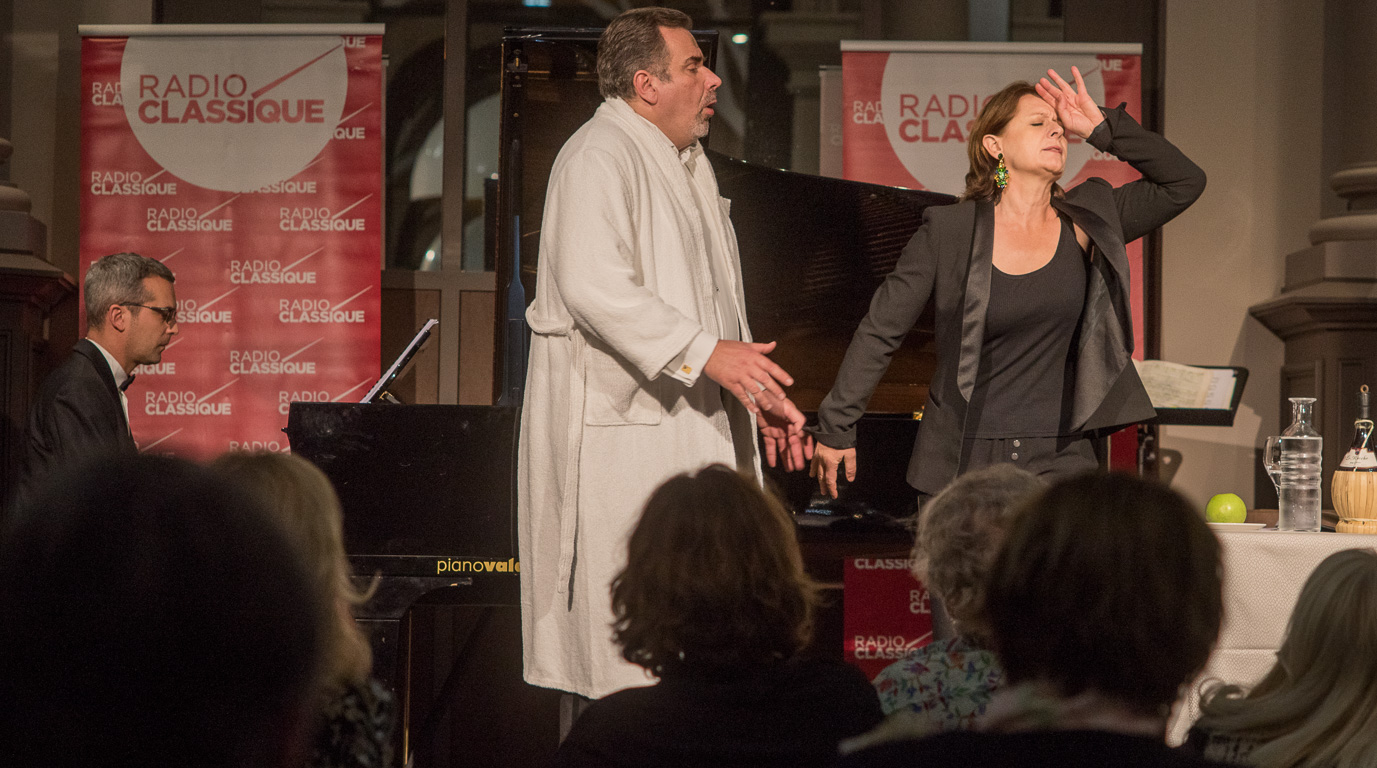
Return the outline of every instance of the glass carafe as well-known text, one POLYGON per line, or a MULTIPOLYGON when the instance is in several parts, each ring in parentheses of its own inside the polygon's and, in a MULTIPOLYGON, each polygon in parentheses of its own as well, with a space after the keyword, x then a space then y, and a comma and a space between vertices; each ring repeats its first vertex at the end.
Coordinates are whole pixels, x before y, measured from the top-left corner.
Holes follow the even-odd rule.
POLYGON ((1278 491, 1278 529, 1286 531, 1320 531, 1322 439, 1312 425, 1313 409, 1316 398, 1291 397, 1293 421, 1280 436, 1268 438, 1264 453, 1264 464, 1278 491))

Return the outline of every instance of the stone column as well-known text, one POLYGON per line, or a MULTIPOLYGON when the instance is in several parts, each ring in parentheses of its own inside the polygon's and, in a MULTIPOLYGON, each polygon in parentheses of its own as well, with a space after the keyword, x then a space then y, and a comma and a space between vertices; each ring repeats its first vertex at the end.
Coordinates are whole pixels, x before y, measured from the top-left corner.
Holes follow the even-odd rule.
MULTIPOLYGON (((1360 0, 1326 0, 1325 11, 1323 146, 1323 168, 1330 169, 1329 186, 1338 197, 1323 207, 1327 215, 1309 228, 1310 247, 1285 256, 1285 283, 1278 297, 1250 308, 1250 314, 1283 340, 1285 347, 1278 407, 1282 429, 1290 423, 1289 396, 1316 397, 1315 423, 1324 439, 1324 506, 1328 509, 1331 474, 1349 445, 1357 409, 1356 395, 1361 384, 1377 387, 1377 109, 1369 95, 1377 83, 1377 61, 1370 54, 1370 34, 1377 34, 1377 20, 1360 0)), ((1268 370, 1253 375, 1271 375, 1268 370)))
MULTIPOLYGON (((74 283, 66 274, 46 261, 46 227, 30 215, 31 200, 28 194, 8 181, 0 181, 0 482, 0 493, 10 493, 22 456, 22 441, 32 393, 37 383, 37 356, 46 344, 46 319, 54 304, 74 291, 74 283)), ((0 165, 5 165, 12 152, 11 143, 0 138, 0 165)), ((0 509, 4 508, 5 500, 0 499, 0 509)))
POLYGON ((1282 429, 1290 422, 1289 396, 1317 397, 1315 424, 1324 439, 1324 481, 1325 505, 1328 509, 1330 475, 1349 445, 1356 412, 1356 395, 1361 384, 1377 387, 1377 211, 1377 162, 1348 168, 1334 175, 1330 186, 1347 201, 1347 212, 1318 221, 1310 230, 1311 247, 1286 256, 1285 285, 1278 298, 1250 307, 1250 313, 1284 341, 1285 348, 1278 407, 1282 429))

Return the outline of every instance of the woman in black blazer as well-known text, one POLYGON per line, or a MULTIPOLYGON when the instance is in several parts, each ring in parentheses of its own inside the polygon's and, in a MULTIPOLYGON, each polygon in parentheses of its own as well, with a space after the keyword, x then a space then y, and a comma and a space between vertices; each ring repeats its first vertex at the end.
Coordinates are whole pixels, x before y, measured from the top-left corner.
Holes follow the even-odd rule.
POLYGON ((907 481, 923 494, 935 494, 959 473, 1006 461, 1052 479, 1097 468, 1102 462, 1102 435, 1156 415, 1130 360, 1134 346, 1125 244, 1165 224, 1197 199, 1205 187, 1205 173, 1165 139, 1140 127, 1122 108, 1098 108, 1073 66, 1074 88, 1053 71, 1036 85, 1014 82, 989 100, 970 131, 967 188, 959 204, 926 210, 924 222, 875 296, 846 353, 834 386, 819 408, 818 424, 810 430, 819 442, 811 470, 823 491, 835 497, 837 469, 844 464, 848 480, 856 475, 855 426, 892 356, 930 300, 935 302, 937 364, 908 472, 907 481), (1144 178, 1115 188, 1097 177, 1064 192, 1057 183, 1065 167, 1067 131, 1130 163, 1144 178))

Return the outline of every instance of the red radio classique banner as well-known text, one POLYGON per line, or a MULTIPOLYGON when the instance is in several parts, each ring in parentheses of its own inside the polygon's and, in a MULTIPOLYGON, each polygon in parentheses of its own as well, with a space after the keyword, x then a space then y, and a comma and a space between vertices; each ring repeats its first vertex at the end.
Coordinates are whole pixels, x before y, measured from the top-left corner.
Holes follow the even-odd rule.
POLYGON ((872 680, 888 666, 929 644, 933 638, 933 620, 929 592, 925 585, 916 580, 911 572, 913 561, 907 558, 849 558, 844 561, 843 582, 843 652, 845 660, 858 667, 872 680))
POLYGON ((203 459, 234 449, 287 450, 283 428, 290 401, 359 401, 379 374, 383 124, 381 25, 234 27, 83 27, 80 273, 104 255, 129 250, 158 260, 175 273, 178 331, 157 365, 140 365, 128 394, 131 429, 142 450, 203 459))

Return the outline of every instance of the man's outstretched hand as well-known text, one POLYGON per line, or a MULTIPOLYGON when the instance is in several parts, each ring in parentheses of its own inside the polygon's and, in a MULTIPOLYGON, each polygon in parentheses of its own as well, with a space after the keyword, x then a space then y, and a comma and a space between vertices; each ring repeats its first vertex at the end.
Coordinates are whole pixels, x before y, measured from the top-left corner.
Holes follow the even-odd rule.
POLYGON ((782 455, 785 469, 792 472, 804 469, 812 458, 814 449, 812 437, 803 431, 806 420, 802 412, 789 399, 785 398, 775 403, 773 407, 758 414, 758 424, 764 441, 767 464, 772 467, 776 466, 782 455))
POLYGON ((736 396, 749 411, 756 414, 772 409, 776 404, 787 399, 781 385, 788 386, 793 384, 793 380, 786 371, 765 356, 775 349, 776 344, 772 342, 766 344, 719 340, 704 366, 703 373, 736 396))

